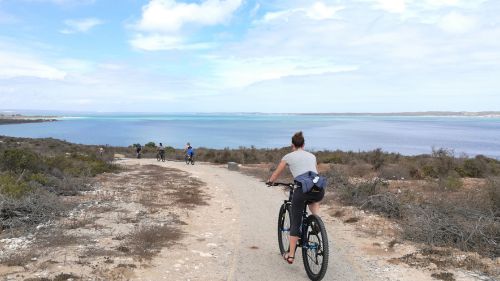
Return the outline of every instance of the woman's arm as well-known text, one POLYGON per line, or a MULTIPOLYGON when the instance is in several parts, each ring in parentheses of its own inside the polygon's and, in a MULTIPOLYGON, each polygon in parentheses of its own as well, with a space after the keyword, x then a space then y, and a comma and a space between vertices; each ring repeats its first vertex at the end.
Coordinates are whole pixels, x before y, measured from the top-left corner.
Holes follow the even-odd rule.
POLYGON ((271 176, 269 180, 269 182, 274 182, 276 180, 286 167, 287 163, 283 160, 282 160, 274 172, 271 176))

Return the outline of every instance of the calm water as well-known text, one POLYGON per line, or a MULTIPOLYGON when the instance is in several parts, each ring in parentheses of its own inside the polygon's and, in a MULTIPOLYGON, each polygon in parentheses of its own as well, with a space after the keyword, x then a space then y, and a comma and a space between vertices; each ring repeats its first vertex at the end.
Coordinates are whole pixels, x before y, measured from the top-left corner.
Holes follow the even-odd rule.
POLYGON ((359 150, 371 150, 379 147, 386 151, 410 154, 429 153, 433 147, 453 149, 456 154, 465 153, 469 155, 482 154, 500 158, 500 118, 464 117, 417 117, 329 116, 325 115, 317 116, 241 114, 216 115, 212 114, 183 114, 181 115, 88 115, 62 118, 59 122, 36 123, 0 126, 0 135, 23 137, 51 137, 84 144, 103 144, 127 146, 133 143, 159 142, 176 147, 181 147, 189 140, 196 148, 201 146, 216 148, 248 146, 254 145, 259 148, 271 148, 287 146, 293 133, 300 130, 304 131, 307 148, 318 150, 324 149, 359 150))

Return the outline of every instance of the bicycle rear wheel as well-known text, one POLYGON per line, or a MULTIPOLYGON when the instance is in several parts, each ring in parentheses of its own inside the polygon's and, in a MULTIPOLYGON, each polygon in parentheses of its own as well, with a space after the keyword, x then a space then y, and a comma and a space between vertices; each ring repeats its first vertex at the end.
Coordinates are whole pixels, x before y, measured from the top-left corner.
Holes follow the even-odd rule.
POLYGON ((289 251, 290 239, 291 214, 291 205, 289 204, 283 204, 280 209, 279 213, 278 222, 278 242, 281 255, 289 251))
POLYGON ((307 219, 306 237, 307 241, 304 241, 304 245, 302 249, 302 255, 305 269, 308 276, 311 280, 321 280, 326 273, 329 257, 329 249, 327 233, 323 222, 319 216, 314 215, 310 215, 307 219))

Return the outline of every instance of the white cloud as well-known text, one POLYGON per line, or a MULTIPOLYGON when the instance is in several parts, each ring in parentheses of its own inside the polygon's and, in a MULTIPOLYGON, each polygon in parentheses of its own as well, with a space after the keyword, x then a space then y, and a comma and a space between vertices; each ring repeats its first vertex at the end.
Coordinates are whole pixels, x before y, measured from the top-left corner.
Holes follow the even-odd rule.
POLYGON ((298 15, 298 14, 303 15, 310 19, 315 20, 321 20, 334 19, 337 12, 342 10, 345 8, 342 6, 329 6, 323 3, 318 1, 310 6, 290 9, 281 10, 276 12, 269 12, 265 14, 262 21, 265 22, 269 22, 280 19, 287 21, 292 17, 298 15))
POLYGON ((134 48, 149 51, 166 50, 175 49, 183 43, 181 38, 176 36, 158 35, 150 35, 146 36, 139 34, 129 42, 134 48))
POLYGON ((457 12, 454 11, 447 14, 441 18, 437 24, 443 30, 450 33, 455 33, 459 34, 468 32, 474 29, 477 25, 477 20, 473 17, 469 16, 465 16, 457 12))
POLYGON ((199 26, 211 26, 227 22, 242 3, 242 0, 207 0, 200 3, 184 3, 173 0, 151 0, 147 5, 143 6, 141 19, 133 26, 138 32, 128 41, 134 49, 149 51, 174 50, 197 50, 213 48, 216 44, 204 42, 192 42, 187 33, 181 33, 181 29, 185 26, 191 24, 199 26))
POLYGON ((473 9, 477 8, 482 4, 488 0, 426 0, 422 2, 421 1, 413 0, 417 6, 417 4, 422 4, 425 8, 430 9, 436 9, 450 7, 454 7, 468 9, 473 9))
POLYGON ((143 35, 139 34, 129 41, 132 46, 137 49, 141 50, 150 51, 173 50, 197 50, 213 48, 215 44, 207 43, 186 43, 181 36, 177 36, 163 35, 159 34, 149 35, 143 35))
POLYGON ((69 19, 64 21, 64 24, 68 27, 60 31, 61 33, 66 34, 80 33, 84 33, 89 31, 96 26, 100 25, 104 23, 102 20, 95 18, 87 18, 83 19, 69 19))
POLYGON ((404 0, 377 0, 377 7, 391 13, 404 13, 406 10, 406 1, 404 0))
POLYGON ((66 74, 65 72, 47 64, 35 57, 31 55, 14 52, 4 51, 0 50, 0 77, 3 78, 30 77, 55 80, 60 80, 65 78, 66 74))
POLYGON ((383 10, 387 12, 400 15, 405 20, 410 18, 414 18, 425 21, 430 16, 429 13, 436 12, 449 8, 453 8, 469 10, 477 9, 488 0, 356 0, 365 3, 371 3, 372 7, 379 10, 383 10))
POLYGON ((214 25, 226 22, 239 7, 243 0, 207 0, 199 4, 195 3, 183 3, 172 0, 152 0, 142 8, 142 17, 136 25, 137 30, 152 32, 173 32, 177 31, 187 24, 191 23, 206 26, 214 25))
POLYGON ((344 9, 344 7, 340 7, 328 6, 326 5, 322 2, 316 2, 309 8, 304 11, 309 18, 317 20, 333 19, 335 14, 339 11, 344 9))
POLYGON ((64 59, 61 59, 57 61, 57 68, 58 68, 64 71, 72 73, 81 73, 88 72, 94 69, 94 64, 91 62, 83 60, 68 58, 64 59))
POLYGON ((227 88, 238 88, 248 86, 255 83, 270 80, 275 80, 290 76, 298 76, 319 75, 331 73, 348 72, 355 71, 359 67, 352 65, 338 65, 327 59, 323 59, 308 57, 262 57, 260 58, 234 58, 228 59, 214 58, 213 62, 215 63, 217 84, 227 88))

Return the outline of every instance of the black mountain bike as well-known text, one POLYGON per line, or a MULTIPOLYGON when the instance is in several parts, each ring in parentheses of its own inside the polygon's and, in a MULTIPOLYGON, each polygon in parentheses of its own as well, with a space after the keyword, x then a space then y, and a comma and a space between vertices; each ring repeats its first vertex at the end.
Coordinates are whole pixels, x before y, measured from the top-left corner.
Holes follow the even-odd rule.
POLYGON ((190 164, 194 165, 194 155, 190 155, 186 154, 185 156, 185 160, 186 164, 190 164))
MULTIPOLYGON (((326 229, 322 220, 319 216, 312 214, 308 216, 307 209, 307 201, 304 207, 301 228, 301 233, 298 241, 297 248, 302 248, 302 257, 305 269, 308 276, 311 280, 321 280, 326 273, 329 259, 329 247, 326 229)), ((276 186, 286 186, 289 190, 289 199, 284 201, 280 209, 278 219, 278 243, 281 254, 282 255, 289 251, 291 218, 292 199, 295 185, 290 183, 267 183, 276 186)))
POLYGON ((166 153, 162 152, 159 151, 156 156, 157 161, 160 161, 165 162, 165 154, 166 153))

